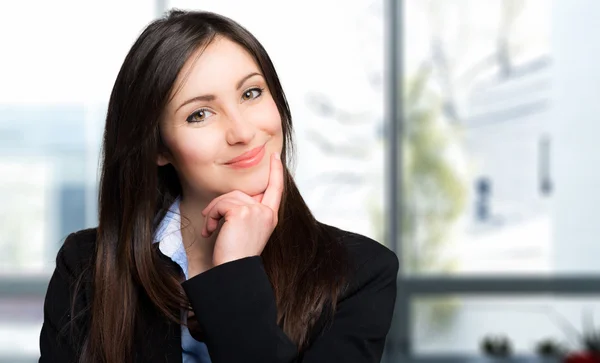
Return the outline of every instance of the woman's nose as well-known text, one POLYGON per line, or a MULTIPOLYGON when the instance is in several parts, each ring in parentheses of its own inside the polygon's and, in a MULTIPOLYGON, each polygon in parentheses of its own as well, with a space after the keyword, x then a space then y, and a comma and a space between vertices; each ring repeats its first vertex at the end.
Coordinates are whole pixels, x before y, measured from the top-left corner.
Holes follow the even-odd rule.
POLYGON ((228 119, 226 133, 226 139, 229 144, 232 145, 239 143, 248 143, 254 138, 255 134, 255 129, 252 124, 252 123, 245 119, 241 113, 237 112, 230 115, 228 119))

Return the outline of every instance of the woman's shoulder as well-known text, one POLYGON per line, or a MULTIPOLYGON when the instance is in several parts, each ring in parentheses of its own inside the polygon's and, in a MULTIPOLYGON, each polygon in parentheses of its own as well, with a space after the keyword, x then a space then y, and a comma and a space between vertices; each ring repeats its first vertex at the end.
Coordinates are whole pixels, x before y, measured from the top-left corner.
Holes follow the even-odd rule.
POLYGON ((74 232, 67 236, 57 254, 56 261, 56 267, 58 272, 66 274, 70 277, 76 277, 84 270, 90 267, 93 262, 95 251, 97 228, 89 228, 74 232))
POLYGON ((345 230, 319 222, 327 230, 346 248, 351 268, 352 275, 351 279, 359 285, 376 278, 392 279, 395 280, 399 269, 399 262, 396 254, 387 247, 371 238, 361 234, 345 230))
POLYGON ((372 262, 375 260, 379 261, 384 265, 398 265, 398 260, 396 254, 387 247, 371 238, 364 235, 339 228, 334 226, 319 222, 323 228, 327 229, 330 233, 332 235, 340 241, 343 246, 347 249, 349 257, 359 266, 365 263, 372 262))
MULTIPOLYGON (((371 238, 361 234, 345 230, 334 226, 319 222, 322 228, 326 229, 330 235, 338 240, 346 249, 353 274, 358 279, 371 278, 375 275, 397 275, 399 264, 396 254, 387 247, 371 238)), ((97 228, 88 228, 71 233, 65 240, 57 255, 56 262, 57 268, 73 277, 92 265, 95 253, 97 228)))

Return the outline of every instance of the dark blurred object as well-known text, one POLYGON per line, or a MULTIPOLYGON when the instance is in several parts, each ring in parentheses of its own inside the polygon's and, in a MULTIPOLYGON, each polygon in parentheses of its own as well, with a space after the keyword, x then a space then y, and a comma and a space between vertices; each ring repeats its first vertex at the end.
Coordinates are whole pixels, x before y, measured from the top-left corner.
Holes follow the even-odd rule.
POLYGON ((586 329, 583 335, 582 342, 583 340, 583 345, 587 352, 595 353, 596 355, 600 355, 600 330, 591 328, 593 329, 586 329))
POLYGON ((493 357, 509 357, 512 353, 512 346, 508 337, 502 336, 486 336, 482 341, 481 345, 481 349, 485 355, 493 357))
POLYGON ((596 353, 575 353, 566 357, 564 361, 566 363, 600 363, 600 356, 596 353))
POLYGON ((476 182, 476 216, 477 220, 481 221, 485 221, 489 219, 490 215, 490 207, 492 187, 492 183, 490 179, 486 177, 479 177, 476 182))
POLYGON ((593 328, 593 318, 590 318, 587 322, 592 325, 587 327, 584 332, 582 338, 582 343, 584 351, 580 352, 575 352, 567 356, 564 363, 600 363, 600 330, 593 328))
POLYGON ((576 333, 578 336, 577 340, 580 346, 579 351, 573 351, 567 354, 564 359, 564 363, 600 363, 600 329, 595 327, 593 315, 593 310, 589 310, 583 314, 583 321, 584 325, 582 334, 576 333))
POLYGON ((550 150, 551 144, 550 135, 543 135, 539 143, 539 164, 538 168, 539 180, 539 185, 540 193, 545 196, 551 195, 553 188, 553 183, 551 177, 550 167, 551 161, 550 150))
POLYGON ((564 358, 568 353, 568 349, 564 345, 557 341, 552 339, 546 339, 538 343, 536 347, 536 353, 540 356, 546 358, 564 358))

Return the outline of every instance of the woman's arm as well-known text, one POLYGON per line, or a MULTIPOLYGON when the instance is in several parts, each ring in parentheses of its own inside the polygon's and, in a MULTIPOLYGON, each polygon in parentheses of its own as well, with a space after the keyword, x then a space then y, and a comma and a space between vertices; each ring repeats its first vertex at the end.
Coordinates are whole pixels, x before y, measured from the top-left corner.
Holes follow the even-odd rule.
POLYGON ((339 302, 333 321, 304 353, 302 357, 298 356, 297 349, 276 323, 277 310, 273 291, 260 257, 249 257, 217 266, 182 283, 200 325, 205 334, 206 342, 213 363, 259 362, 264 363, 278 363, 301 362, 305 363, 336 362, 374 363, 380 361, 386 337, 389 330, 396 296, 397 256, 380 247, 378 253, 362 264, 351 280, 350 294, 339 302))

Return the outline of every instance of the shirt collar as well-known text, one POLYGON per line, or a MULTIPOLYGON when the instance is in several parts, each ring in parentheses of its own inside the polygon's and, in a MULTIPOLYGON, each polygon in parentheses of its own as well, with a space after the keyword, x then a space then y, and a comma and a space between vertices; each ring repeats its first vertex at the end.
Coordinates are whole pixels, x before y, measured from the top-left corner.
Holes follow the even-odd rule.
POLYGON ((159 249, 163 254, 179 265, 185 275, 186 281, 188 278, 188 262, 182 238, 181 231, 180 198, 178 197, 170 207, 168 211, 160 222, 155 234, 153 243, 159 243, 159 249))

